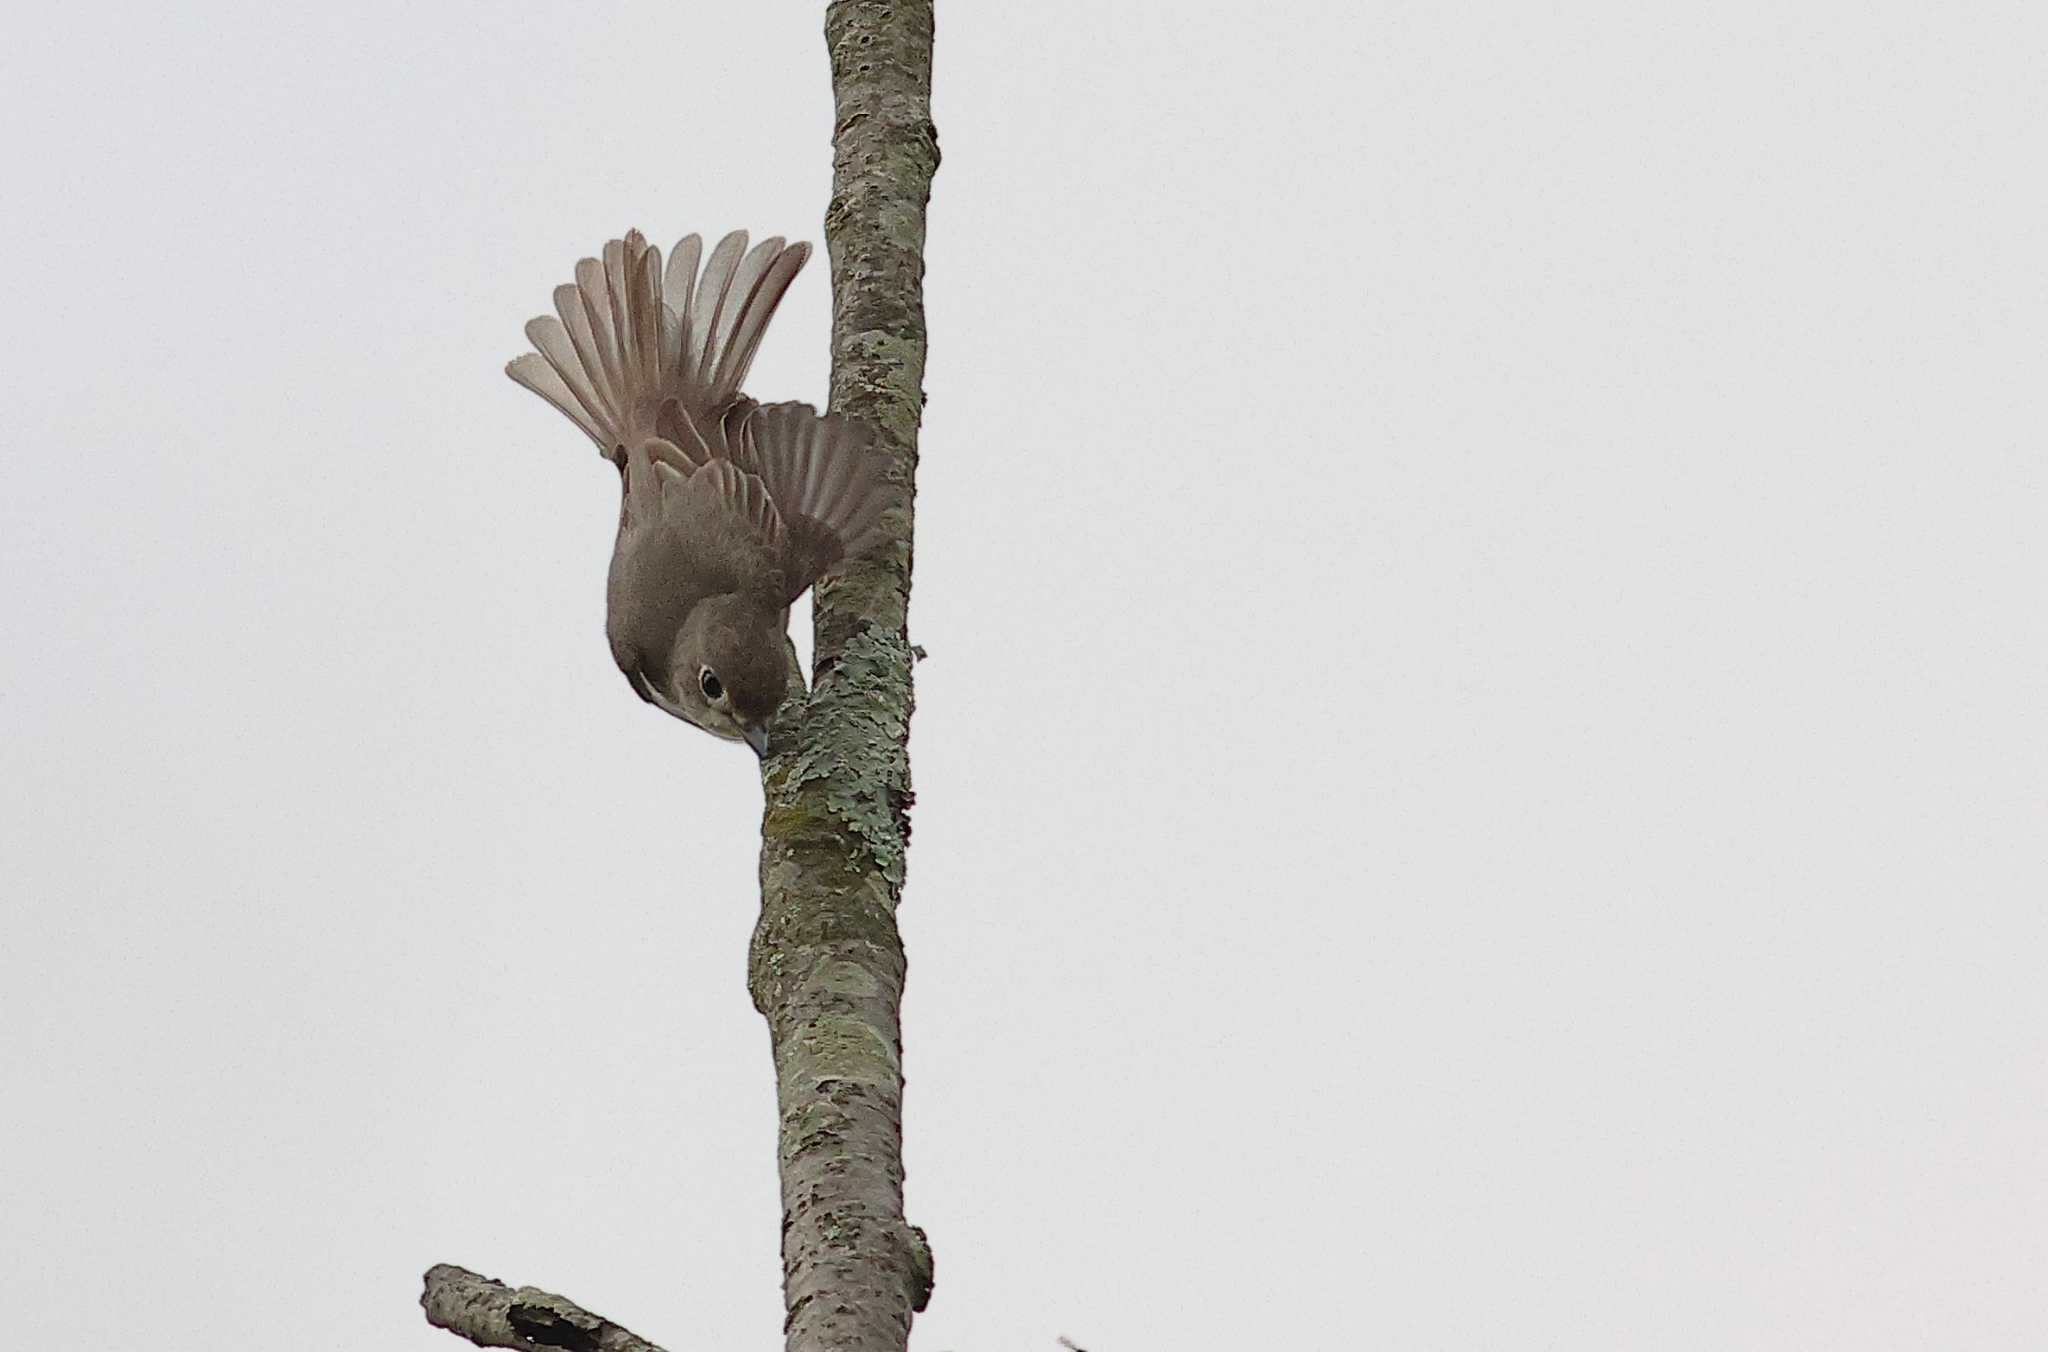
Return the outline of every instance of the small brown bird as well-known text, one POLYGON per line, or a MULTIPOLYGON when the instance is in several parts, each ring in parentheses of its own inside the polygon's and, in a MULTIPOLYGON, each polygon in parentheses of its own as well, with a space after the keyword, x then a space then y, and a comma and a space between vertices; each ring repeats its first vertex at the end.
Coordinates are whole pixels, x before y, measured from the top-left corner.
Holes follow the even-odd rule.
POLYGON ((615 660, 640 697, 676 717, 765 754, 770 725, 787 692, 786 634, 790 604, 835 564, 872 544, 888 498, 862 425, 803 403, 759 404, 738 392, 775 310, 811 249, 773 237, 748 250, 745 232, 727 234, 697 273, 703 245, 696 234, 679 241, 666 261, 636 230, 575 265, 575 281, 554 290, 555 315, 535 317, 525 328, 536 349, 508 363, 508 375, 552 404, 587 434, 621 473, 623 502, 608 584, 607 634, 615 660))

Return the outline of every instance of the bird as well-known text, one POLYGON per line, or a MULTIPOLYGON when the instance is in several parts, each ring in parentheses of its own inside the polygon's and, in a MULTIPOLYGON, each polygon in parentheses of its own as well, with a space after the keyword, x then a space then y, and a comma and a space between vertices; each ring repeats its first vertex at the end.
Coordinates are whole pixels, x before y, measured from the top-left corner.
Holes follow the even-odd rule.
POLYGON ((829 570, 879 543, 891 497, 866 424, 798 402, 760 404, 740 391, 773 314, 810 253, 810 244, 772 237, 750 246, 746 231, 730 232, 705 256, 700 235, 685 236, 664 258, 636 229, 575 264, 572 282, 554 288, 554 314, 537 316, 524 329, 534 349, 507 363, 508 376, 555 407, 593 441, 621 475, 621 510, 607 584, 607 637, 614 660, 639 698, 674 717, 766 756, 773 722, 789 691, 788 607, 829 570))

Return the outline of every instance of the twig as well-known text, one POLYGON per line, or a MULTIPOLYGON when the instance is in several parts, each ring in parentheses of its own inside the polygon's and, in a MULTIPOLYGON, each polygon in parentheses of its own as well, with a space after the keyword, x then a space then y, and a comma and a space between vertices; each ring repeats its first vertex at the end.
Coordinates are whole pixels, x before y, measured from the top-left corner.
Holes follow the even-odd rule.
POLYGON ((426 1272, 421 1303, 429 1323, 466 1339, 480 1347, 517 1349, 521 1352, 544 1352, 548 1349, 566 1349, 570 1352, 664 1352, 660 1347, 558 1295, 532 1287, 511 1288, 502 1283, 454 1265, 440 1263, 426 1272))

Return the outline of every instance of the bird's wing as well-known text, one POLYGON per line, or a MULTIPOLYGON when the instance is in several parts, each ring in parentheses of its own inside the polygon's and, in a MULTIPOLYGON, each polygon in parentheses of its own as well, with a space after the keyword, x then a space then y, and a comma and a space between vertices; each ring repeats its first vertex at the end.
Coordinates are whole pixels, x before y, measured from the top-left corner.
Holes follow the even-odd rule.
POLYGON ((684 476, 666 463, 654 463, 654 471, 661 483, 661 510, 664 526, 684 533, 709 553, 754 554, 756 571, 774 568, 786 546, 786 527, 769 492, 759 477, 744 471, 728 458, 709 462, 684 476))
POLYGON ((811 405, 791 402, 750 409, 732 439, 732 460, 763 484, 784 526, 779 552, 787 596, 791 603, 839 560, 860 553, 879 539, 880 518, 895 498, 881 478, 882 461, 873 451, 866 426, 836 413, 821 416, 811 405))
MULTIPOLYGON (((715 430, 732 406, 776 308, 809 255, 809 245, 771 238, 748 250, 746 232, 734 232, 721 241, 698 274, 702 242, 695 234, 679 242, 664 267, 661 253, 635 231, 605 244, 600 257, 578 261, 574 282, 555 288, 556 314, 536 317, 526 328, 535 349, 509 362, 506 373, 562 412, 624 469, 626 449, 661 431, 656 425, 665 406, 674 404, 688 425, 715 430)), ((672 428, 664 436, 689 451, 672 428)))
POLYGON ((692 608, 706 596, 737 591, 780 594, 784 527, 762 481, 725 459, 685 470, 649 453, 647 442, 629 451, 625 471, 626 506, 607 583, 607 632, 617 661, 630 677, 636 669, 664 666, 674 638, 692 608))

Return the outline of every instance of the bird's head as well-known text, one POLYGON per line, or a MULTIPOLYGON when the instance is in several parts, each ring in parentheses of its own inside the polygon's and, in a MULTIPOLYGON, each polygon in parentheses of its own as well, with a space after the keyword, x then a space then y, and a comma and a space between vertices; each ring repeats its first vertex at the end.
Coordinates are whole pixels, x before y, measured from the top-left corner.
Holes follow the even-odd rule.
POLYGON ((768 730, 787 692, 786 619, 782 606, 741 594, 712 596, 694 606, 676 639, 670 661, 668 687, 657 702, 667 711, 720 737, 747 742, 759 754, 765 754, 768 730))

